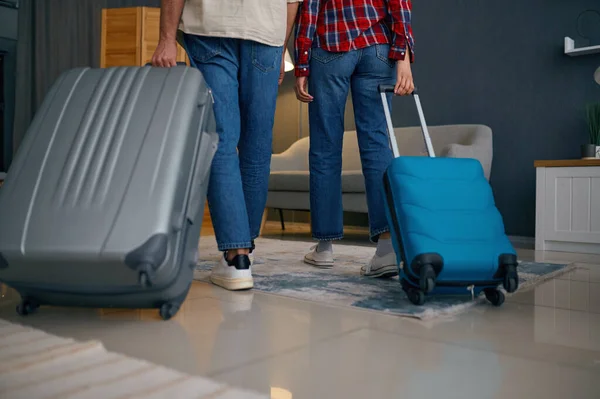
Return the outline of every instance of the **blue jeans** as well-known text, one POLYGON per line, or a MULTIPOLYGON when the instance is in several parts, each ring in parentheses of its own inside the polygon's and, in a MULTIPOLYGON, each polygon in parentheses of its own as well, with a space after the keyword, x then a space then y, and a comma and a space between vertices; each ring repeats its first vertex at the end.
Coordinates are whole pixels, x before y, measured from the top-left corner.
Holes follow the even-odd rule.
POLYGON ((281 60, 283 48, 270 46, 247 40, 184 35, 184 43, 191 65, 199 69, 213 93, 215 114, 219 144, 212 165, 208 190, 208 202, 219 250, 224 251, 231 249, 250 248, 252 242, 259 234, 262 217, 266 203, 272 148, 272 136, 281 60))
POLYGON ((386 123, 380 96, 377 88, 379 84, 393 84, 395 80, 395 62, 388 58, 389 45, 375 45, 359 50, 336 53, 317 48, 312 49, 309 82, 309 93, 315 98, 309 105, 310 143, 309 161, 310 165, 310 199, 312 232, 313 238, 320 240, 335 240, 343 238, 343 214, 341 180, 345 104, 351 88, 360 155, 365 182, 371 241, 377 241, 380 234, 390 231, 385 214, 383 175, 393 157, 386 131, 386 123))

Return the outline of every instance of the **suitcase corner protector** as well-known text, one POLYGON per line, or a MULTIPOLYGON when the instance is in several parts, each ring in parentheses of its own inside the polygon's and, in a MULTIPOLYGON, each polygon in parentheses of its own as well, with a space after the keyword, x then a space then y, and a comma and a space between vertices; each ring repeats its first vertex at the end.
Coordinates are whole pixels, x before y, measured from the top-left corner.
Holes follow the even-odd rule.
POLYGON ((156 269, 163 264, 167 256, 169 241, 168 235, 163 233, 159 233, 152 236, 143 244, 127 254, 124 261, 127 266, 134 270, 138 270, 141 267, 149 265, 154 269, 156 269))

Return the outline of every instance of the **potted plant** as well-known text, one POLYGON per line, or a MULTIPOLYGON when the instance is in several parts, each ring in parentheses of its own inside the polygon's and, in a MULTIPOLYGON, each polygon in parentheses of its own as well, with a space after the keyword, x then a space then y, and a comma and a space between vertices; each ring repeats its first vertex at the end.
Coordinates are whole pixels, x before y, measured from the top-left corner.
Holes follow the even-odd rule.
POLYGON ((593 103, 586 106, 586 120, 588 125, 588 129, 590 141, 589 144, 582 145, 582 158, 586 159, 593 158, 600 158, 600 103, 593 103))

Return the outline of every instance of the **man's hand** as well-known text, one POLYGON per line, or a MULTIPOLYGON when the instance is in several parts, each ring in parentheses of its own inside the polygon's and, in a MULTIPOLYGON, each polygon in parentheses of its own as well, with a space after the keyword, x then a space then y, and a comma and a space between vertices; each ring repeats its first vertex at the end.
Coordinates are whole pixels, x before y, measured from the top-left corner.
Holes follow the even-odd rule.
POLYGON ((285 75, 285 48, 284 51, 282 55, 282 58, 280 68, 280 74, 278 82, 279 85, 281 85, 284 79, 285 75))
POLYGON ((177 33, 177 29, 184 6, 185 0, 161 0, 160 15, 160 19, 159 42, 157 47, 151 60, 152 65, 156 67, 172 67, 177 65, 177 44, 176 39, 177 33))
POLYGON ((174 40, 162 40, 161 38, 151 60, 152 65, 156 67, 172 67, 177 65, 177 42, 174 40))
POLYGON ((306 77, 297 77, 296 80, 295 90, 297 99, 302 102, 308 103, 312 101, 313 97, 308 93, 308 78, 306 77))
POLYGON ((407 53, 404 60, 397 61, 396 66, 396 80, 395 87, 394 91, 395 95, 408 95, 412 93, 414 89, 414 85, 410 63, 410 58, 407 53))

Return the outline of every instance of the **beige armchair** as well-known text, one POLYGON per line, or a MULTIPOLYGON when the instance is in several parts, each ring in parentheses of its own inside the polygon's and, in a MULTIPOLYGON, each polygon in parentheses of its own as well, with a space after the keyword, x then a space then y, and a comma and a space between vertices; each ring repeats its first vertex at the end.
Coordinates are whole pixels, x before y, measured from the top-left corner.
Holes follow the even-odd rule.
MULTIPOLYGON (((278 209, 283 228, 285 228, 282 210, 310 211, 308 154, 309 150, 309 137, 298 140, 283 153, 272 156, 267 208, 278 209)), ((437 156, 461 158, 476 158, 482 165, 485 176, 489 180, 493 153, 492 132, 489 127, 482 125, 449 125, 429 127, 432 143, 437 156)), ((342 170, 342 187, 343 209, 347 212, 367 213, 365 189, 356 135, 356 131, 347 131, 344 136, 342 170)), ((395 128, 396 137, 401 155, 424 156, 426 152, 420 127, 395 128)))

